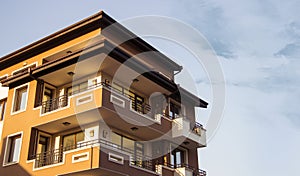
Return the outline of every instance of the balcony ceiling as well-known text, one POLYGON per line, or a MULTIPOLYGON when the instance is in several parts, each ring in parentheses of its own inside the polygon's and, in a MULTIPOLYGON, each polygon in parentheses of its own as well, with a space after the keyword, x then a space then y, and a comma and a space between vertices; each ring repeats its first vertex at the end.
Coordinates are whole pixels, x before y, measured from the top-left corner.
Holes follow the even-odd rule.
POLYGON ((104 54, 99 54, 101 55, 94 56, 88 59, 81 61, 76 64, 71 65, 47 74, 41 77, 44 81, 56 87, 59 87, 73 82, 74 84, 79 83, 82 78, 87 77, 92 78, 97 76, 97 72, 100 70, 105 73, 109 75, 113 75, 113 80, 125 85, 126 88, 130 88, 138 91, 145 95, 150 95, 155 92, 159 92, 165 94, 169 94, 169 92, 165 89, 150 80, 142 75, 142 73, 138 73, 123 64, 112 58, 104 54), (72 76, 68 75, 69 71, 70 72, 76 73, 72 76), (139 81, 132 81, 136 79, 139 81))

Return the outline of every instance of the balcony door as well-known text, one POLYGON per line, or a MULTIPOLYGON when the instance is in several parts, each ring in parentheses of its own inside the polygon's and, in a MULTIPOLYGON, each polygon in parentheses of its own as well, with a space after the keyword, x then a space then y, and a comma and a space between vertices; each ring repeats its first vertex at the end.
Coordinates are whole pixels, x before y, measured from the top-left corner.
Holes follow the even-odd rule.
POLYGON ((170 164, 174 166, 175 168, 179 167, 183 167, 182 166, 185 162, 185 152, 183 150, 179 149, 174 149, 171 153, 170 164))
POLYGON ((132 109, 133 109, 138 112, 145 113, 143 106, 144 100, 144 98, 130 91, 129 90, 129 95, 132 102, 132 109))
POLYGON ((82 131, 79 132, 67 135, 66 134, 63 138, 63 148, 65 151, 68 150, 74 149, 81 146, 79 143, 79 142, 84 141, 84 132, 82 131))
POLYGON ((170 110, 169 115, 171 119, 174 119, 180 116, 181 112, 181 108, 180 104, 175 103, 171 102, 170 105, 170 110))
POLYGON ((143 166, 143 162, 145 159, 144 157, 143 159, 144 153, 144 145, 140 142, 135 142, 135 151, 134 149, 135 155, 135 161, 137 166, 141 167, 143 166))
POLYGON ((49 161, 50 152, 49 154, 50 147, 50 137, 45 135, 40 134, 42 135, 39 135, 38 145, 37 148, 38 164, 40 166, 48 165, 47 164, 49 161))
POLYGON ((48 87, 45 87, 44 90, 43 98, 42 100, 43 104, 42 102, 43 111, 44 113, 52 111, 54 108, 55 110, 57 106, 53 100, 55 92, 55 90, 48 87))

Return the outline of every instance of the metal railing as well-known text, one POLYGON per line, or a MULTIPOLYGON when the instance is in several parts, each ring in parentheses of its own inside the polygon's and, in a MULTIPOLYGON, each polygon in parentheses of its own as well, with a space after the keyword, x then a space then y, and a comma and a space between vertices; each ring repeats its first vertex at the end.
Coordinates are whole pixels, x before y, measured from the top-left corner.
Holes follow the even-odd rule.
POLYGON ((186 168, 192 171, 193 172, 193 176, 205 176, 207 175, 206 171, 199 169, 197 169, 187 164, 183 163, 174 165, 169 163, 163 162, 165 163, 160 164, 170 168, 174 169, 179 168, 186 168))
POLYGON ((56 164, 62 162, 63 156, 63 150, 61 149, 55 149, 57 150, 53 150, 45 152, 35 155, 35 168, 43 167, 44 166, 56 164))
POLYGON ((53 111, 59 109, 68 105, 68 97, 67 95, 63 95, 53 99, 51 99, 47 101, 42 102, 42 113, 45 113, 53 111))
MULTIPOLYGON (((140 113, 145 114, 149 113, 151 111, 151 107, 149 104, 142 102, 135 101, 135 99, 133 96, 112 86, 107 83, 103 82, 100 82, 100 83, 90 86, 86 88, 82 89, 72 92, 72 94, 70 95, 75 95, 82 92, 97 88, 98 87, 103 86, 130 99, 131 101, 132 109, 140 113)), ((67 94, 56 98, 45 101, 41 103, 42 105, 42 113, 45 113, 53 111, 66 106, 68 105, 68 96, 71 96, 67 94)))
POLYGON ((44 166, 51 165, 59 163, 63 161, 63 152, 75 149, 86 147, 92 147, 96 145, 99 145, 103 147, 107 147, 117 149, 124 152, 129 154, 130 156, 130 164, 135 166, 155 172, 155 166, 149 156, 136 154, 134 150, 124 147, 121 146, 112 142, 100 139, 96 139, 96 140, 87 141, 83 142, 80 142, 75 145, 69 146, 62 147, 64 146, 62 146, 58 149, 52 150, 34 155, 33 157, 35 160, 35 168, 43 167, 44 166))
POLYGON ((193 132, 198 135, 201 136, 202 134, 202 130, 205 130, 202 124, 201 124, 197 122, 195 122, 194 127, 193 125, 192 132, 193 132))
POLYGON ((199 169, 198 169, 197 173, 196 171, 197 176, 206 176, 207 175, 206 171, 199 169))

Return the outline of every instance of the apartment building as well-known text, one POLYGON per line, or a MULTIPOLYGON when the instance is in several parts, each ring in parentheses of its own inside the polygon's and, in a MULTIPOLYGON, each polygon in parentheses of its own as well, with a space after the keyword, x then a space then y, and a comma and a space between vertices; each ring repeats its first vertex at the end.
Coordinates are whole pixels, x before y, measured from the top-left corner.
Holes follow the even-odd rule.
POLYGON ((154 175, 173 176, 205 176, 206 172, 199 168, 197 149, 206 146, 206 131, 202 125, 195 121, 195 107, 206 108, 208 103, 177 85, 174 80, 174 75, 182 70, 182 67, 121 25, 102 11, 96 14, 1 58, 0 63, 0 81, 3 87, 9 87, 7 96, 1 98, 0 103, 2 130, 0 157, 0 175, 37 175, 48 176, 57 175, 61 176, 74 175, 111 176, 127 175, 150 176, 154 175))

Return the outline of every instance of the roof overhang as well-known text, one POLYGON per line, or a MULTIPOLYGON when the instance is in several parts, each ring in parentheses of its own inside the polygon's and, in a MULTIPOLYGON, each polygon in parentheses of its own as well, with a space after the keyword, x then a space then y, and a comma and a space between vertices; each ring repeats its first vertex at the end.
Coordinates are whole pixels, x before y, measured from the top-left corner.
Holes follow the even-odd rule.
POLYGON ((158 53, 157 55, 160 60, 159 61, 166 64, 175 71, 181 71, 182 67, 157 50, 149 44, 117 22, 112 18, 102 11, 93 15, 76 23, 53 34, 39 40, 12 53, 0 58, 0 71, 6 68, 26 60, 50 49, 60 45, 78 37, 98 29, 104 30, 106 28, 112 25, 112 29, 121 35, 130 36, 131 40, 126 42, 139 49, 141 52, 154 51, 158 53))

